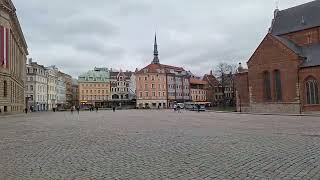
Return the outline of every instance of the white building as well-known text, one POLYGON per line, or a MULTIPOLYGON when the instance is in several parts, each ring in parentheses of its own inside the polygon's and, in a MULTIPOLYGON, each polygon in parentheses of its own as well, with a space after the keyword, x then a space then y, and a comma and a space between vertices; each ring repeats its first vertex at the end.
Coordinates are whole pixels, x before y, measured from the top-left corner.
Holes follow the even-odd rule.
POLYGON ((37 62, 32 62, 32 59, 29 59, 29 63, 27 65, 27 72, 25 94, 26 96, 28 109, 32 109, 34 111, 44 111, 48 109, 47 104, 47 81, 48 79, 46 70, 44 66, 37 64, 37 62))
POLYGON ((59 108, 63 108, 66 104, 67 100, 66 102, 66 82, 65 82, 63 77, 61 76, 57 78, 56 93, 56 97, 57 97, 56 101, 58 109, 59 108))
POLYGON ((129 100, 136 100, 137 96, 136 98, 136 77, 134 73, 132 73, 130 78, 129 85, 129 100))

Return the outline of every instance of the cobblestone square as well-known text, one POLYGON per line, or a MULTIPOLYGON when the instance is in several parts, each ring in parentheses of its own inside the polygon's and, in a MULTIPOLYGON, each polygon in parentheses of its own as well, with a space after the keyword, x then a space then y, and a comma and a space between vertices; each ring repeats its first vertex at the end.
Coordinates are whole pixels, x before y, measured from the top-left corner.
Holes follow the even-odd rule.
POLYGON ((231 114, 208 112, 199 113, 195 112, 184 112, 180 114, 169 111, 147 111, 133 110, 131 111, 118 111, 114 113, 110 111, 90 112, 80 112, 80 115, 68 112, 50 113, 38 113, 9 117, 0 117, 0 179, 52 179, 56 180, 63 179, 202 179, 320 179, 320 117, 270 116, 239 114, 231 114))

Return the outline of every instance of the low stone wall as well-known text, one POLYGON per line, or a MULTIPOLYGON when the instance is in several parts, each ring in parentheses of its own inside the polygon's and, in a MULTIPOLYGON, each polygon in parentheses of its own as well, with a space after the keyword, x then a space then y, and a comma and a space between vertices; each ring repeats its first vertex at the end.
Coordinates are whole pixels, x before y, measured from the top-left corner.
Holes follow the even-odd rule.
POLYGON ((296 114, 300 113, 300 105, 296 103, 267 103, 265 104, 251 104, 250 109, 249 107, 249 112, 260 113, 291 113, 296 114))

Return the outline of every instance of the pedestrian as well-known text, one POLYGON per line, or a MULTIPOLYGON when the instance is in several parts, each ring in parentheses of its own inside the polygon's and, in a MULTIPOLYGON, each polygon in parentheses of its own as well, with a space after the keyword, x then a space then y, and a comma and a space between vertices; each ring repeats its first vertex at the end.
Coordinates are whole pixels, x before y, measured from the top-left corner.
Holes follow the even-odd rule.
POLYGON ((114 105, 113 107, 113 111, 114 113, 116 109, 114 105))
POLYGON ((173 107, 174 111, 175 113, 177 110, 177 105, 175 103, 173 107))
POLYGON ((79 115, 80 108, 78 105, 76 109, 78 113, 79 115))
POLYGON ((98 112, 98 106, 96 106, 96 112, 98 112))
POLYGON ((197 108, 198 112, 200 112, 200 105, 198 103, 197 108))
POLYGON ((28 108, 25 108, 25 112, 27 115, 28 111, 28 108))

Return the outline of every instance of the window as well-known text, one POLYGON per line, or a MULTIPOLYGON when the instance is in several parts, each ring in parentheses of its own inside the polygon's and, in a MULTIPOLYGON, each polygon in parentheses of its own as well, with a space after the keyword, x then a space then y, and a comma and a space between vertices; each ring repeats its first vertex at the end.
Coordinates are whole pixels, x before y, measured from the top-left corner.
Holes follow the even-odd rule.
POLYGON ((274 73, 274 83, 275 89, 274 87, 275 91, 275 100, 280 101, 282 100, 282 94, 281 79, 281 75, 279 70, 275 70, 274 73))
POLYGON ((141 91, 140 93, 140 97, 142 97, 143 96, 141 91))
POLYGON ((147 91, 145 94, 146 94, 146 97, 150 96, 149 95, 147 91))
POLYGON ((155 88, 155 84, 152 84, 151 87, 153 90, 155 88))
POLYGON ((319 104, 318 88, 316 79, 312 78, 309 78, 306 82, 306 86, 307 100, 307 104, 319 104))
POLYGON ((30 85, 30 90, 33 91, 33 85, 30 85))
POLYGON ((264 89, 264 96, 265 100, 269 101, 270 99, 271 101, 271 94, 270 79, 270 73, 267 71, 266 70, 263 74, 264 86, 263 85, 264 89))
POLYGON ((145 81, 147 81, 147 79, 149 78, 145 77, 145 81))
POLYGON ((7 97, 8 94, 7 93, 8 89, 7 91, 7 81, 4 81, 3 86, 4 84, 3 88, 4 86, 3 90, 4 90, 3 96, 6 97, 7 97))

